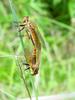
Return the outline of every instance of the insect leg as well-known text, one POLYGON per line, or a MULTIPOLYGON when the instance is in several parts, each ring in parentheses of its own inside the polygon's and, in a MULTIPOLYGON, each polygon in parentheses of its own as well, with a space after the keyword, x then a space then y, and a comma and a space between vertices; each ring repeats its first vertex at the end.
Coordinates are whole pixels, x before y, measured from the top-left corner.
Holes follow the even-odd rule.
POLYGON ((28 34, 30 33, 26 30, 27 35, 30 40, 31 38, 31 40, 34 46, 34 42, 32 38, 31 34, 28 34))
POLYGON ((28 68, 25 68, 25 71, 29 69, 30 69, 30 67, 26 67, 28 68))
POLYGON ((26 70, 30 69, 29 65, 30 66, 28 63, 23 62, 23 65, 26 65, 25 71, 26 70))
POLYGON ((31 35, 30 34, 30 38, 33 44, 34 46, 35 44, 33 40, 31 35))
POLYGON ((24 62, 23 61, 23 65, 29 66, 29 64, 24 62))
POLYGON ((25 26, 27 24, 19 24, 19 26, 25 26))
POLYGON ((27 24, 21 24, 21 22, 18 22, 14 21, 15 28, 16 27, 23 27, 27 24))
POLYGON ((26 24, 19 24, 19 28, 20 26, 19 31, 20 32, 24 29, 26 24))
POLYGON ((24 27, 19 28, 19 32, 20 32, 26 27, 22 26, 24 27))
POLYGON ((32 38, 31 34, 27 33, 29 32, 27 31, 26 30, 28 38, 31 39, 31 40, 33 44, 34 46, 35 44, 32 38))

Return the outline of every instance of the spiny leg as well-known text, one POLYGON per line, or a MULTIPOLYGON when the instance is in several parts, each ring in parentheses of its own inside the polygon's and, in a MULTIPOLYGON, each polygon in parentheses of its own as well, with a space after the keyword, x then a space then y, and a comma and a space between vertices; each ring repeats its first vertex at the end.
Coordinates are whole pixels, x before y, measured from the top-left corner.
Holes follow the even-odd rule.
POLYGON ((26 29, 27 35, 29 38, 29 40, 30 38, 34 46, 35 44, 32 38, 31 33, 30 35, 26 29))
POLYGON ((21 22, 18 22, 14 21, 15 27, 24 27, 25 25, 26 24, 21 24, 21 22))
POLYGON ((30 69, 29 65, 30 66, 28 63, 23 62, 23 65, 26 65, 25 71, 26 70, 30 69))
POLYGON ((31 35, 30 34, 30 38, 33 44, 34 46, 35 44, 33 40, 31 35))
POLYGON ((26 27, 24 26, 20 28, 19 27, 19 32, 20 32, 26 27))
POLYGON ((35 44, 32 38, 31 34, 28 34, 30 33, 26 30, 27 35, 30 40, 31 38, 31 40, 33 44, 34 46, 35 44))
MULTIPOLYGON (((20 32, 24 29, 26 24, 21 24, 19 25, 20 29, 19 27, 19 32, 20 32)), ((34 46, 36 44, 34 42, 31 35, 29 35, 28 31, 26 31, 29 38, 29 40, 30 38, 34 46)))

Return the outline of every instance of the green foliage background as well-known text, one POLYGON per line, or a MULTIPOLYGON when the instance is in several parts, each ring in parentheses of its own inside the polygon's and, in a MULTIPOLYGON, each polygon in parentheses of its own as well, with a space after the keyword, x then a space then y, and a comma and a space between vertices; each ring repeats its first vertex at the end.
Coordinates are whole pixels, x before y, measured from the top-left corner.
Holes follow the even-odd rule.
MULTIPOLYGON (((24 16, 30 16, 31 20, 32 20, 36 23, 39 28, 39 31, 42 37, 42 49, 41 60, 39 76, 38 95, 49 95, 64 92, 71 92, 75 90, 75 28, 74 30, 75 24, 75 0, 13 0, 13 3, 15 7, 17 16, 18 16, 20 21, 22 20, 24 16)), ((18 43, 16 39, 17 37, 16 31, 14 27, 15 26, 12 12, 11 11, 9 3, 9 0, 1 0, 0 3, 0 56, 4 56, 4 57, 0 57, 0 89, 6 91, 6 93, 10 93, 16 97, 26 96, 24 88, 23 83, 18 72, 18 69, 16 65, 15 60, 13 57, 5 57, 8 56, 9 55, 10 56, 14 54, 13 49, 12 51, 12 46, 15 46, 16 48, 16 52, 19 52, 21 47, 19 43, 18 43)), ((28 83, 28 87, 31 88, 30 80, 32 80, 27 73, 26 78, 28 83)))

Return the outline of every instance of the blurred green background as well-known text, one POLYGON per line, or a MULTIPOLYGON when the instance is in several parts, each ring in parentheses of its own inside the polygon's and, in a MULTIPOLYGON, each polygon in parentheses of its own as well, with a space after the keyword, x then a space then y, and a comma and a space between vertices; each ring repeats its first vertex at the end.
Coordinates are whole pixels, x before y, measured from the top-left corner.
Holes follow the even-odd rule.
POLYGON ((38 83, 38 89, 36 93, 36 94, 41 95, 48 95, 60 93, 71 92, 75 91, 75 27, 75 0, 12 0, 14 2, 10 4, 10 2, 11 0, 0 0, 0 96, 2 99, 0 100, 6 100, 2 98, 7 98, 11 97, 12 98, 10 94, 15 97, 26 97, 27 95, 27 93, 24 86, 23 81, 20 76, 20 72, 17 66, 16 65, 16 61, 13 55, 15 54, 12 48, 13 47, 17 48, 15 50, 16 52, 20 52, 21 48, 20 40, 19 43, 17 39, 16 28, 14 22, 17 16, 20 22, 22 20, 24 16, 28 16, 30 17, 32 21, 34 21, 37 26, 38 26, 39 32, 41 34, 42 48, 40 69, 38 78, 39 82, 36 82, 37 81, 36 77, 30 76, 28 73, 30 72, 24 72, 27 73, 25 77, 29 88, 31 92, 34 91, 32 87, 31 80, 35 85, 35 82, 37 86, 38 83), (13 4, 14 6, 14 8, 12 8, 13 12, 15 8, 16 13, 16 17, 14 11, 12 14, 11 7, 13 4))

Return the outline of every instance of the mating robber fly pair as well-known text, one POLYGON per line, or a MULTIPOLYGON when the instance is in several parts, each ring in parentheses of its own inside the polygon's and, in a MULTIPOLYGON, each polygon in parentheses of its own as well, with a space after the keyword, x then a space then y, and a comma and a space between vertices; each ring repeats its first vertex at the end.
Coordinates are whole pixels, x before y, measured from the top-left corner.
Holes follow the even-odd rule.
MULTIPOLYGON (((28 49, 27 52, 25 52, 26 63, 23 62, 24 65, 29 66, 25 69, 28 70, 26 69, 31 69, 32 71, 32 75, 34 75, 38 74, 39 67, 40 61, 41 47, 41 45, 39 37, 37 32, 36 27, 30 20, 28 16, 24 17, 23 21, 19 23, 19 27, 18 31, 21 32, 26 33, 23 35, 23 38, 27 38, 26 37, 30 40, 29 41, 31 41, 33 49, 29 48, 26 49, 28 49), (24 31, 25 29, 25 32, 24 31)), ((30 42, 27 44, 30 45, 31 45, 30 42)))

